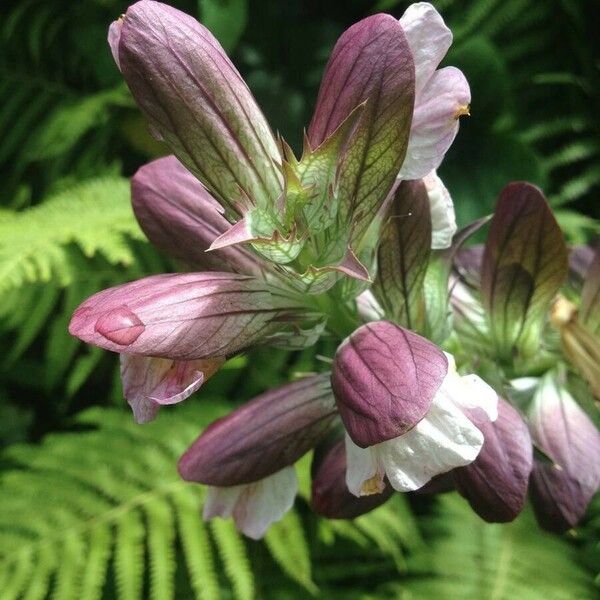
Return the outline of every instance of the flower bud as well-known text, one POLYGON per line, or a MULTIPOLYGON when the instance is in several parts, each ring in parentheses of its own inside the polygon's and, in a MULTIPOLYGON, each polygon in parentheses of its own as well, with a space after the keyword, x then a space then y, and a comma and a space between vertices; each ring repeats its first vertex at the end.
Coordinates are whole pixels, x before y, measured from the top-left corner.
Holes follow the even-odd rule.
POLYGON ((269 476, 292 464, 326 437, 334 423, 337 414, 331 390, 326 376, 316 375, 266 392, 210 425, 182 456, 179 462, 179 472, 184 479, 214 486, 227 487, 251 483, 269 476))
POLYGON ((214 240, 232 226, 223 215, 223 209, 196 177, 190 173, 173 155, 152 161, 140 168, 132 179, 132 204, 135 215, 142 229, 151 242, 160 250, 199 270, 230 271, 251 275, 260 275, 266 264, 245 249, 238 246, 207 252, 214 240))
POLYGON ((547 375, 541 382, 535 395, 529 416, 530 432, 535 443, 549 460, 537 460, 530 479, 530 494, 536 517, 543 528, 556 532, 563 532, 576 525, 584 515, 590 501, 600 486, 600 433, 570 394, 553 379, 551 375, 547 375))
POLYGON ((216 272, 156 275, 105 290, 94 295, 81 304, 74 313, 69 328, 70 333, 87 342, 115 352, 184 360, 228 356, 263 340, 268 336, 285 328, 287 322, 300 321, 307 312, 300 305, 300 301, 272 291, 265 283, 254 278, 228 273, 216 272))

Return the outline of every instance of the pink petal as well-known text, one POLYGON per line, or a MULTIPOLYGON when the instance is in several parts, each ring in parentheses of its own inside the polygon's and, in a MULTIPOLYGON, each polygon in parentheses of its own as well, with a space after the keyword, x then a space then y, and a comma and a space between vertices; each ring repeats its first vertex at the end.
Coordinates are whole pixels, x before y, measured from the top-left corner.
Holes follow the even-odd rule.
POLYGON ((414 104, 414 67, 410 47, 397 20, 389 15, 375 14, 357 23, 344 32, 335 45, 323 76, 314 115, 308 130, 308 138, 311 147, 315 148, 324 142, 360 104, 364 104, 360 119, 353 131, 340 163, 338 174, 339 190, 334 199, 338 204, 338 219, 352 230, 350 244, 358 242, 365 233, 394 184, 406 153, 414 104))
POLYGON ((177 157, 202 181, 215 197, 235 213, 238 198, 244 193, 263 206, 276 201, 281 194, 282 184, 278 165, 280 161, 279 149, 267 122, 246 84, 214 36, 194 18, 168 5, 148 0, 142 0, 129 7, 123 19, 118 51, 121 70, 134 98, 147 119, 152 131, 166 143, 177 157))
POLYGON ((474 511, 485 520, 489 522, 504 522, 511 521, 520 513, 523 508, 527 494, 529 476, 532 470, 533 454, 531 439, 526 425, 518 412, 506 400, 500 399, 498 404, 499 416, 495 422, 491 422, 486 415, 478 411, 466 411, 467 415, 482 432, 484 436, 483 448, 477 458, 471 464, 453 471, 457 489, 469 502, 474 511))
POLYGON ((468 108, 471 98, 469 85, 462 72, 454 67, 446 67, 435 72, 415 101, 415 108, 407 153, 399 177, 406 180, 423 178, 432 170, 438 168, 457 134, 459 126, 459 117, 468 113, 468 108))
POLYGON ((120 71, 119 51, 118 50, 123 22, 122 16, 120 18, 112 22, 109 27, 108 34, 108 41, 113 58, 120 71))
POLYGON ((178 466, 181 476, 186 480, 218 486, 233 486, 255 482, 270 475, 295 462, 330 434, 336 422, 335 404, 326 374, 306 378, 263 393, 209 426, 188 449, 180 459, 178 466))
POLYGON ((387 321, 378 321, 363 325, 352 333, 339 347, 333 361, 331 381, 339 412, 346 429, 355 444, 363 448, 400 436, 416 426, 427 414, 434 398, 446 375, 448 368, 447 358, 441 350, 427 339, 387 321))
POLYGON ((223 209, 194 175, 189 172, 173 155, 150 162, 139 169, 132 179, 132 204, 135 215, 143 231, 154 245, 164 252, 179 259, 196 268, 217 271, 232 271, 248 274, 261 274, 264 264, 245 249, 233 248, 217 252, 206 252, 214 240, 229 229, 231 225, 223 215, 223 209))
POLYGON ((203 383, 218 370, 224 362, 224 358, 203 359, 190 361, 174 361, 170 359, 148 357, 126 354, 121 354, 121 372, 124 394, 134 413, 135 420, 140 424, 154 419, 160 405, 174 404, 184 400, 200 388, 203 383))
POLYGON ((70 333, 89 343, 117 352, 184 360, 228 356, 264 339, 303 318, 304 312, 298 299, 292 299, 281 293, 273 293, 265 283, 251 277, 216 272, 156 275, 105 290, 89 298, 74 313, 69 328, 70 333))

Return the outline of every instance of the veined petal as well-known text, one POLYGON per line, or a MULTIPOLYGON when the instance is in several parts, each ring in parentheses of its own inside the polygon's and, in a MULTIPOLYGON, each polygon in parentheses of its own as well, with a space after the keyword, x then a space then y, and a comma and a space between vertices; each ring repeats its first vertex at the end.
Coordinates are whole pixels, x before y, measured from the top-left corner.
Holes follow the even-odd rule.
MULTIPOLYGON (((323 449, 316 449, 312 467, 312 486, 311 505, 315 512, 327 518, 334 519, 352 519, 368 512, 386 502, 390 497, 393 491, 388 484, 381 493, 358 497, 349 491, 346 481, 346 452, 344 440, 340 440, 323 449)), ((362 452, 366 451, 355 446, 358 451, 362 452)))
POLYGON ((519 413, 507 402, 501 398, 499 405, 499 415, 497 420, 493 423, 474 412, 467 413, 484 435, 484 445, 479 455, 471 464, 453 471, 454 477, 459 493, 465 497, 478 515, 488 522, 503 522, 512 521, 521 511, 526 500, 529 477, 532 469, 533 451, 530 435, 526 425, 519 413))
POLYGON ((357 497, 378 494, 382 493, 385 488, 384 478, 385 476, 385 470, 378 451, 379 447, 375 446, 364 448, 359 447, 353 442, 351 437, 346 432, 345 437, 345 447, 347 468, 346 471, 346 484, 350 492, 357 497))
POLYGON ((291 322, 300 321, 306 314, 297 301, 253 278, 229 273, 216 272, 156 275, 105 290, 94 295, 80 305, 73 315, 69 328, 70 333, 86 342, 112 351, 183 360, 229 356, 283 329, 291 322))
POLYGON ((513 182, 505 187, 500 193, 490 227, 483 256, 481 272, 481 298, 487 314, 491 338, 498 357, 513 360, 517 355, 532 356, 539 352, 540 337, 546 322, 549 308, 568 273, 568 260, 564 236, 541 190, 530 184, 522 182, 513 182))
POLYGON ((232 486, 249 483, 266 477, 295 462, 325 438, 330 432, 337 416, 331 390, 325 375, 308 377, 262 394, 208 427, 181 457, 178 467, 181 475, 184 479, 217 486, 232 486))
POLYGON ((252 539, 258 539, 262 538, 271 524, 281 519, 293 506, 298 487, 297 479, 294 467, 290 466, 285 468, 270 476, 253 483, 231 487, 209 487, 204 505, 203 514, 204 521, 219 516, 223 518, 233 517, 237 529, 252 539))
POLYGON ((387 321, 379 321, 362 325, 340 345, 335 356, 331 376, 332 386, 340 415, 349 434, 357 445, 364 448, 401 435, 416 425, 425 415, 447 372, 447 359, 439 348, 421 336, 387 321))
POLYGON ((426 175, 423 179, 426 189, 429 202, 430 213, 432 229, 431 244, 431 249, 445 249, 450 247, 452 243, 452 239, 457 230, 455 211, 452 199, 447 189, 437 174, 435 170, 426 175))
POLYGON ((430 3, 421 2, 410 5, 400 19, 400 23, 410 46, 413 56, 415 67, 415 88, 417 97, 431 77, 446 54, 451 45, 453 37, 451 31, 445 24, 442 17, 430 3))
POLYGON ((398 178, 405 180, 424 178, 430 171, 438 168, 457 134, 459 126, 459 116, 469 114, 468 109, 471 99, 470 89, 467 81, 462 72, 454 67, 446 67, 435 72, 415 101, 415 108, 406 156, 398 178))
POLYGON ((393 196, 389 212, 382 228, 377 251, 377 273, 372 291, 384 309, 387 316, 395 322, 417 332, 423 329, 426 315, 424 282, 429 260, 432 243, 432 226, 428 194, 424 181, 406 181, 400 183, 393 196))
POLYGON ((156 247, 196 268, 217 271, 233 271, 245 274, 260 275, 266 265, 245 249, 238 247, 224 249, 213 252, 206 252, 217 238, 232 227, 223 215, 223 209, 196 177, 189 172, 173 155, 150 162, 140 168, 132 179, 132 202, 134 213, 143 231, 156 247))
POLYGON ((123 19, 118 56, 121 70, 138 104, 148 120, 153 131, 168 144, 173 152, 207 187, 233 215, 237 212, 237 202, 244 193, 261 206, 273 205, 281 194, 282 181, 278 166, 280 155, 274 136, 246 84, 213 35, 192 17, 167 5, 149 0, 142 0, 129 7, 123 19))
POLYGON ((128 354, 120 354, 121 376, 124 394, 133 411, 135 419, 138 423, 144 423, 154 419, 160 406, 177 403, 184 400, 200 388, 202 384, 216 372, 224 362, 225 358, 217 358, 186 361, 176 361, 169 359, 148 357, 128 354))
POLYGON ((414 105, 414 67, 411 50, 400 25, 391 15, 375 14, 357 23, 344 32, 335 46, 324 73, 314 114, 307 134, 311 147, 315 148, 325 141, 358 106, 365 103, 364 110, 341 159, 338 172, 337 219, 345 230, 352 226, 350 245, 357 244, 369 227, 392 187, 405 157, 414 105))
POLYGON ((442 395, 437 395, 425 418, 406 434, 378 445, 377 450, 390 484, 398 491, 413 491, 421 487, 435 476, 460 466, 468 465, 477 457, 483 445, 484 438, 481 432, 454 403, 442 395))

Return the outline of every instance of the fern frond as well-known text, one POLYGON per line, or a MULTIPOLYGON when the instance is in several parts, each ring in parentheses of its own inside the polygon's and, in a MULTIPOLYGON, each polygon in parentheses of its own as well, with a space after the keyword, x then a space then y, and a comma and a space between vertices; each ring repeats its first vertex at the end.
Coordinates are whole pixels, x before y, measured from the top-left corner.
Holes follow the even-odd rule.
POLYGON ((212 547, 209 538, 207 529, 200 519, 201 504, 200 499, 189 487, 172 496, 173 502, 177 516, 178 526, 178 532, 183 548, 191 586, 198 600, 218 600, 220 595, 218 578, 215 570, 212 547))
POLYGON ((140 512, 136 508, 120 513, 116 519, 116 530, 115 568, 118 594, 120 599, 137 598, 142 598, 144 566, 144 549, 143 545, 145 533, 140 512))
POLYGON ((126 240, 144 238, 133 216, 129 202, 129 185, 126 179, 114 177, 83 182, 50 198, 41 205, 11 215, 0 223, 0 293, 28 282, 47 282, 53 279, 63 286, 69 284, 81 271, 75 268, 70 256, 72 244, 76 245, 86 257, 101 256, 112 265, 130 265, 135 258, 126 240))
POLYGON ((210 529, 220 556, 223 562, 226 573, 232 585, 235 597, 239 600, 252 600, 254 596, 255 584, 245 547, 231 520, 214 519, 210 524, 210 529))
POLYGON ((423 574, 401 587, 404 593, 411 593, 417 598, 461 598, 483 600, 517 598, 524 600, 569 600, 575 598, 585 599, 594 597, 591 579, 577 562, 575 549, 559 538, 542 532, 537 526, 530 512, 526 511, 514 523, 503 525, 491 525, 482 521, 471 511, 466 502, 454 493, 440 498, 437 512, 423 522, 429 533, 428 544, 420 555, 414 557, 413 566, 423 574))
POLYGON ((148 552, 150 560, 150 599, 161 600, 174 597, 174 578, 176 566, 176 559, 174 549, 175 531, 172 508, 167 499, 147 503, 144 507, 146 515, 148 534, 148 552))
POLYGON ((101 599, 108 565, 112 550, 112 530, 110 525, 106 523, 101 523, 91 528, 89 534, 89 551, 83 571, 83 576, 81 588, 81 598, 85 598, 91 600, 101 599))
POLYGON ((288 512, 281 521, 273 525, 268 531, 265 537, 266 544, 272 556, 286 574, 292 579, 296 581, 311 594, 316 596, 318 589, 312 578, 312 567, 310 559, 310 553, 302 522, 296 512, 288 512))

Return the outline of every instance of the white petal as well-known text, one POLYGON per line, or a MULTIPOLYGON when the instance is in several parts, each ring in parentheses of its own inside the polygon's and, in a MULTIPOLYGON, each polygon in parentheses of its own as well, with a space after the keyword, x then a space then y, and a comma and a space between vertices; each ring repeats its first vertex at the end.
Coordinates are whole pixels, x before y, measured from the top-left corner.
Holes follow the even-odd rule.
POLYGON ((416 95, 418 96, 421 90, 427 83, 443 58, 446 54, 452 42, 452 34, 450 30, 445 24, 442 17, 432 5, 424 2, 411 4, 401 18, 400 23, 407 38, 413 57, 415 65, 415 79, 416 95))
POLYGON ((447 189, 434 170, 422 178, 427 190, 429 202, 432 227, 432 241, 431 245, 432 249, 444 249, 450 247, 454 234, 456 233, 457 227, 454 207, 452 199, 447 189))
POLYGON ((406 157, 399 175, 402 180, 420 179, 439 166, 458 132, 460 115, 468 114, 468 108, 471 98, 469 85, 462 72, 454 67, 446 67, 435 72, 427 83, 419 97, 415 98, 415 107, 406 157))
POLYGON ((478 408, 483 410, 492 422, 498 418, 498 395, 495 390, 476 374, 469 374, 461 377, 461 386, 463 393, 455 399, 459 405, 468 408, 478 408))
POLYGON ((511 386, 516 390, 520 392, 529 392, 533 393, 538 385, 540 380, 536 377, 522 377, 510 380, 511 386))
POLYGON ((245 486, 222 487, 208 486, 203 508, 203 519, 207 521, 215 517, 228 518, 232 516, 236 504, 243 493, 245 486))
POLYGON ((349 491, 353 494, 358 497, 382 492, 384 488, 383 477, 384 479, 384 470, 378 456, 378 449, 379 445, 366 448, 361 448, 354 443, 346 432, 345 438, 346 460, 347 465, 346 472, 346 483, 349 491))
POLYGON ((367 289, 360 294, 356 299, 357 309, 360 316, 365 322, 380 320, 384 318, 384 311, 371 291, 372 290, 367 289))
POLYGON ((484 440, 483 435, 454 403, 442 395, 438 394, 425 418, 406 434, 378 445, 379 454, 384 465, 386 474, 391 485, 398 491, 413 491, 423 486, 433 477, 457 467, 469 464, 476 458, 480 451, 484 440))
POLYGON ((493 423, 498 417, 498 395, 495 390, 476 374, 461 375, 457 372, 454 359, 452 355, 445 353, 449 363, 449 367, 448 372, 437 393, 438 396, 442 396, 448 400, 453 402, 459 407, 467 409, 482 409, 493 423))
POLYGON ((259 539, 263 536, 271 524, 281 519, 285 514, 293 506, 298 487, 297 479, 294 467, 289 466, 261 480, 250 484, 228 487, 209 487, 204 506, 203 516, 205 520, 218 516, 225 518, 233 516, 237 529, 252 539, 259 539))
POLYGON ((455 275, 451 273, 449 281, 450 300, 453 311, 454 322, 464 327, 468 326, 484 336, 488 329, 488 324, 484 310, 480 300, 476 298, 469 287, 455 275))

